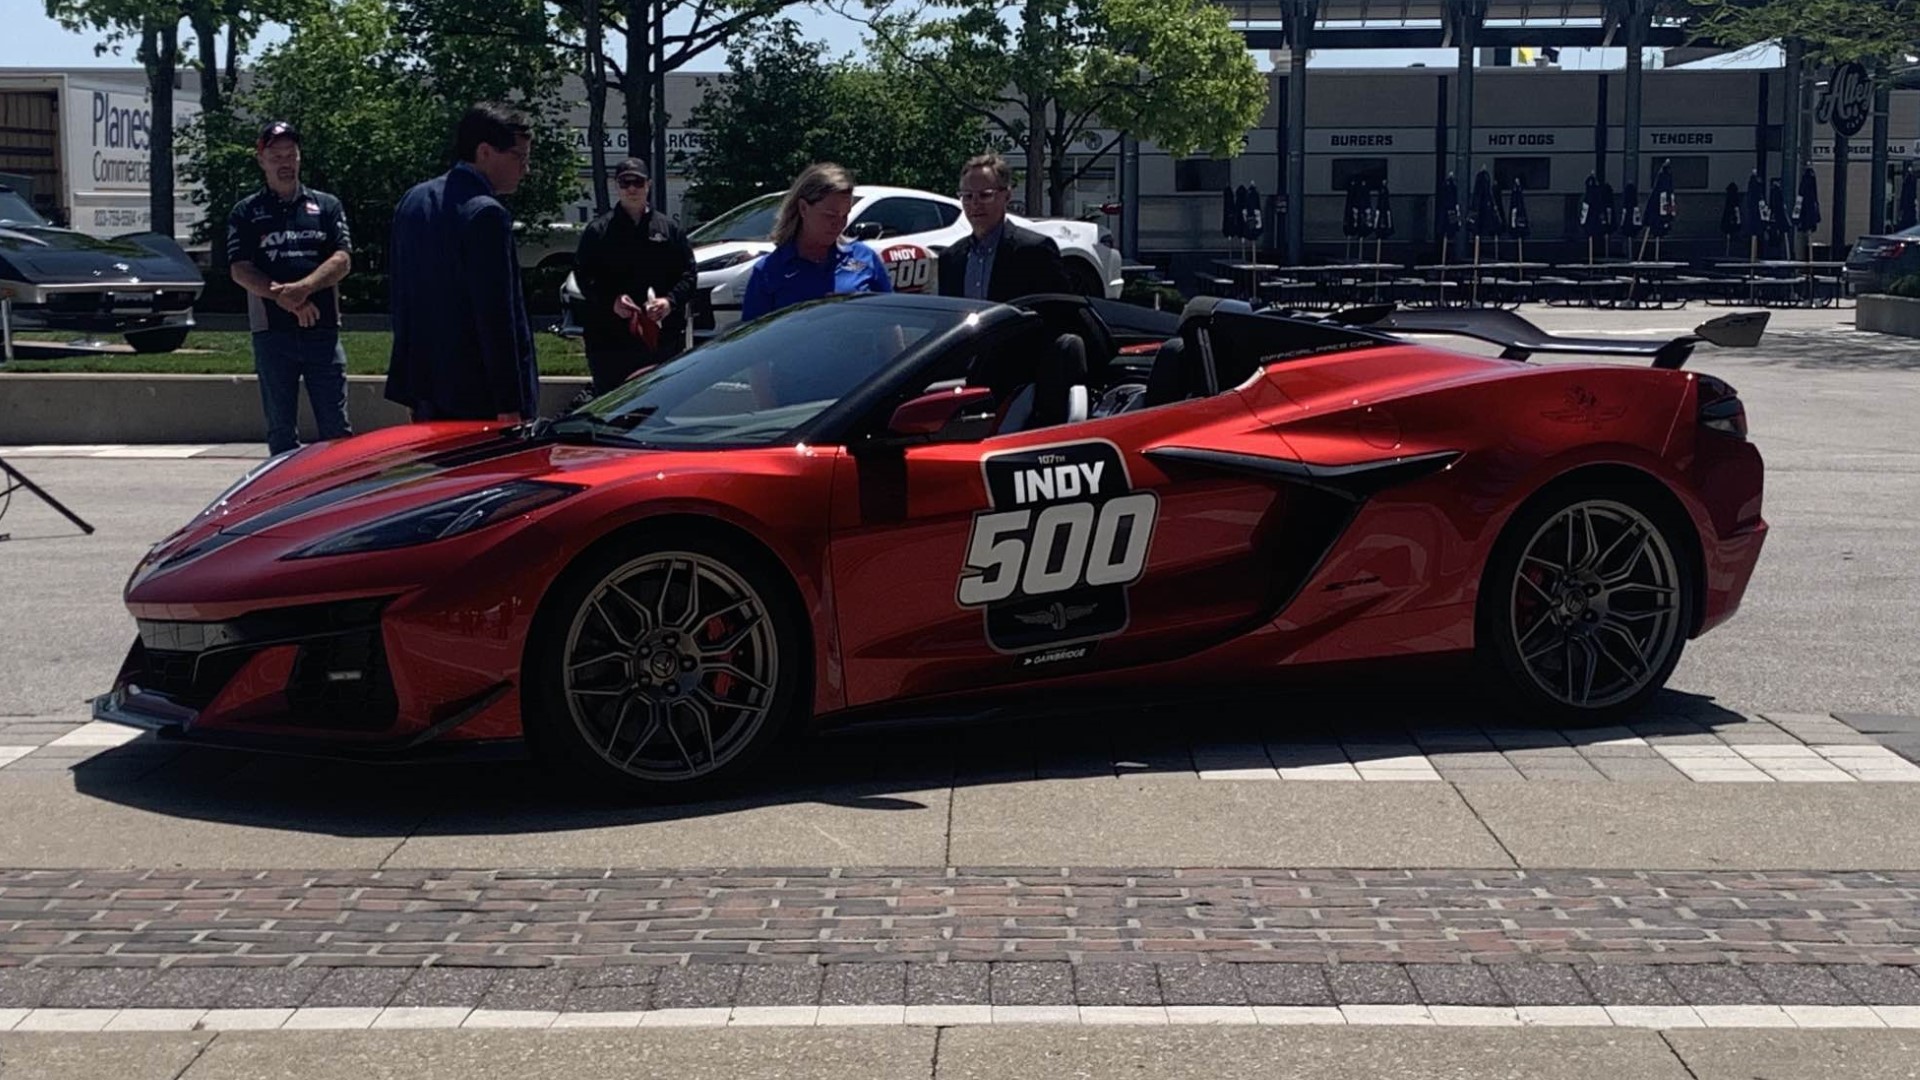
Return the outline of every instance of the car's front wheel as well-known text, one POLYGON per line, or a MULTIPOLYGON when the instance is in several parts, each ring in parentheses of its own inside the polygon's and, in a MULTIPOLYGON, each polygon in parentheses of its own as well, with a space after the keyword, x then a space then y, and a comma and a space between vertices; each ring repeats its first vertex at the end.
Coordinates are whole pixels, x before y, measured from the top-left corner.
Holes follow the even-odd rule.
POLYGON ((1495 548, 1481 585, 1476 651, 1520 716, 1571 725, 1613 722, 1629 716, 1660 690, 1680 659, 1692 622, 1694 599, 1693 566, 1684 517, 1638 487, 1581 483, 1563 488, 1524 507, 1509 524, 1495 548))
POLYGON ((128 332, 124 336, 138 354, 159 354, 172 352, 184 345, 190 330, 182 326, 166 326, 152 329, 128 332))
POLYGON ((569 775, 602 788, 658 802, 706 797, 750 774, 789 728, 801 704, 807 653, 798 614, 772 561, 746 544, 722 536, 693 533, 601 547, 567 571, 542 609, 530 654, 528 736, 537 754, 569 775))

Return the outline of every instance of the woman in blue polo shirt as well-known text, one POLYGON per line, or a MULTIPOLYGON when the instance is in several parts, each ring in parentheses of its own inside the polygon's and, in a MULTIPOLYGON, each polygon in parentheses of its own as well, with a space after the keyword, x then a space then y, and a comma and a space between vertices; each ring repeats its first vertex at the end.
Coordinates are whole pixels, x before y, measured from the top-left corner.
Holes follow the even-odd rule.
POLYGON ((762 257, 752 270, 742 302, 742 318, 745 322, 791 304, 835 294, 893 292, 891 277, 877 253, 866 244, 843 236, 854 200, 854 180, 843 167, 832 163, 815 163, 800 174, 780 205, 770 238, 777 247, 762 257))

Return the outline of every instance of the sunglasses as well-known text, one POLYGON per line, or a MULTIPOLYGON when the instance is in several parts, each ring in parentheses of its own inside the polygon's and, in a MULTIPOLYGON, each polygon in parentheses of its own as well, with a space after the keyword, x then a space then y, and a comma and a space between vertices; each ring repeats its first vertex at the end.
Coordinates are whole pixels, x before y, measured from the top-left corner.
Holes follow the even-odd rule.
POLYGON ((628 177, 620 179, 616 181, 618 187, 622 189, 641 189, 647 187, 650 182, 646 179, 637 179, 628 177))

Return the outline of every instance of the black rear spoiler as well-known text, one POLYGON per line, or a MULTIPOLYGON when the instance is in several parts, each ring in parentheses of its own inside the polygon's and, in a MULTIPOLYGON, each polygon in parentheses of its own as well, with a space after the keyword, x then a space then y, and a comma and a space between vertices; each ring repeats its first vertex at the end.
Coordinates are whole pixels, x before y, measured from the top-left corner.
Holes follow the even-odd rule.
POLYGON ((1693 333, 1664 341, 1560 336, 1550 334, 1514 312, 1497 309, 1432 310, 1403 310, 1385 304, 1336 312, 1332 321, 1376 330, 1467 336, 1501 346, 1504 359, 1525 360, 1536 353, 1628 356, 1652 358, 1652 367, 1677 371, 1688 361, 1696 345, 1703 341, 1724 348, 1751 348, 1757 346, 1770 318, 1771 312, 1737 312, 1702 323, 1693 333))

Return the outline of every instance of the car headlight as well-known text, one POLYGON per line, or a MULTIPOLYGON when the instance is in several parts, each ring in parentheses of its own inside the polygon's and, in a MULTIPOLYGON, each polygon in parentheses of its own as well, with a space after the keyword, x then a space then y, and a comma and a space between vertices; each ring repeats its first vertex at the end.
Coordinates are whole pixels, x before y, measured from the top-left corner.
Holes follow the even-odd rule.
POLYGON ((529 512, 583 490, 580 486, 533 481, 517 481, 494 486, 393 515, 310 544, 283 557, 290 559, 321 557, 409 547, 462 535, 498 521, 529 512))

